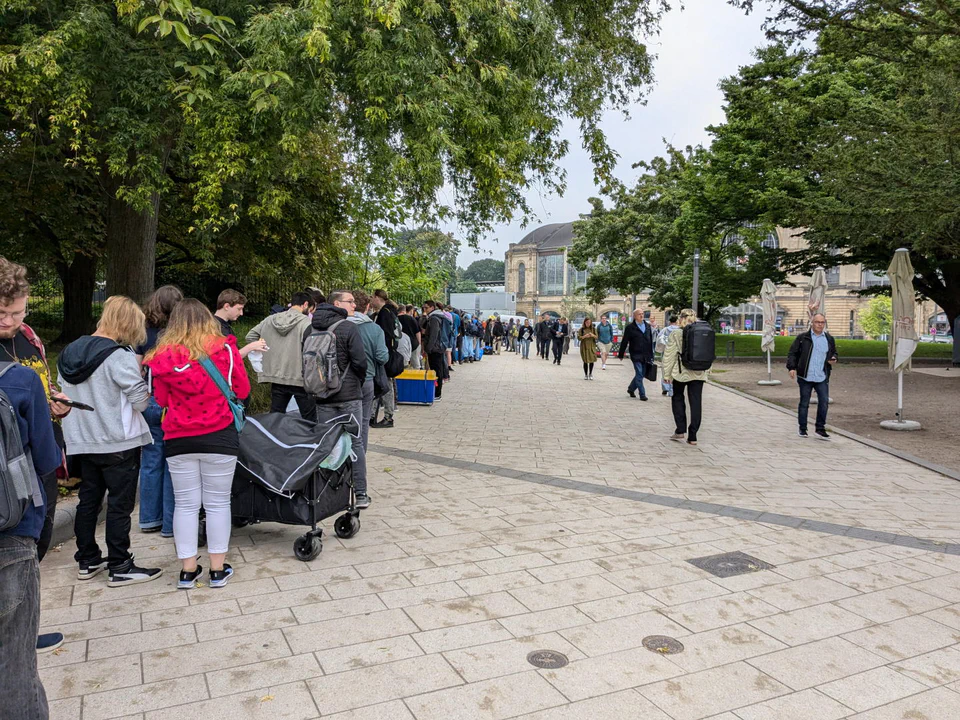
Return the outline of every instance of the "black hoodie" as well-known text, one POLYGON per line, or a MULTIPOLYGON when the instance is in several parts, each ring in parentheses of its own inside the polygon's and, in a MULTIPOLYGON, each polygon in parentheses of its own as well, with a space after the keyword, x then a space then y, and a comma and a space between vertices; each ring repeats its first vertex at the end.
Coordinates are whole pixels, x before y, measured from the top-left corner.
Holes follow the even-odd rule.
POLYGON ((113 339, 91 336, 83 336, 65 347, 58 357, 57 367, 59 376, 75 385, 85 382, 108 357, 114 352, 123 349, 113 339))
MULTIPOLYGON (((332 405, 362 400, 362 385, 366 377, 367 361, 361 337, 357 325, 351 322, 343 322, 333 330, 336 340, 337 357, 342 379, 341 390, 330 398, 317 399, 318 404, 332 405)), ((319 330, 326 330, 335 323, 348 317, 345 310, 328 303, 320 303, 314 312, 312 320, 312 328, 319 330)))

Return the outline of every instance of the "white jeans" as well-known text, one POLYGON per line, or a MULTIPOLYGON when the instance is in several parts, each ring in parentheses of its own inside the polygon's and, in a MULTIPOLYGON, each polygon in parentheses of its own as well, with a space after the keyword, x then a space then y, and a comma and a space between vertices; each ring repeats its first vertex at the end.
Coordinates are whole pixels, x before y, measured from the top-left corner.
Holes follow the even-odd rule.
POLYGON ((202 504, 206 511, 207 547, 209 554, 227 553, 231 531, 231 517, 230 502, 232 485, 237 457, 220 454, 192 453, 167 458, 175 497, 173 529, 178 559, 196 558, 198 549, 199 511, 202 504))

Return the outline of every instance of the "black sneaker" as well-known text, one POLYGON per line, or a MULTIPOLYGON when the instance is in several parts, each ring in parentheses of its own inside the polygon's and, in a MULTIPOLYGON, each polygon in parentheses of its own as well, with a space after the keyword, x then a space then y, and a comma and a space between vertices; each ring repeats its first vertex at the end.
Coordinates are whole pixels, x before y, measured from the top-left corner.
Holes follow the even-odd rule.
POLYGON ((102 559, 93 563, 80 563, 77 576, 79 580, 88 580, 94 577, 103 571, 107 569, 107 563, 102 559))
POLYGON ((62 633, 57 632, 40 634, 37 639, 36 652, 41 654, 54 651, 62 646, 64 641, 64 637, 62 633))
POLYGON ((802 429, 798 431, 798 436, 805 439, 810 437, 807 431, 802 429))
POLYGON ((824 430, 816 430, 815 433, 817 439, 824 440, 831 440, 831 436, 824 430))
POLYGON ((392 418, 390 419, 385 419, 379 422, 371 423, 371 427, 378 429, 385 429, 394 427, 394 422, 392 418))
POLYGON ((163 573, 162 568, 141 568, 135 565, 133 558, 122 566, 115 569, 111 568, 109 574, 108 586, 113 587, 118 587, 152 581, 160 577, 163 573))
POLYGON ((369 496, 362 493, 358 493, 355 498, 355 507, 358 509, 366 509, 371 505, 371 500, 369 496))
POLYGON ((222 570, 211 570, 209 575, 210 579, 209 583, 211 588, 220 588, 225 586, 232 575, 234 571, 230 565, 225 563, 222 570))
POLYGON ((643 401, 648 401, 648 399, 646 395, 642 395, 641 397, 640 395, 640 400, 643 401))
POLYGON ((178 589, 192 589, 196 587, 196 583, 203 576, 203 568, 198 563, 196 570, 192 572, 181 571, 179 576, 178 585, 177 584, 178 589))
POLYGON ((144 534, 148 534, 157 533, 161 531, 161 526, 156 526, 148 528, 140 528, 140 532, 144 534))
POLYGON ((636 398, 635 392, 633 391, 628 390, 628 395, 632 398, 636 398))

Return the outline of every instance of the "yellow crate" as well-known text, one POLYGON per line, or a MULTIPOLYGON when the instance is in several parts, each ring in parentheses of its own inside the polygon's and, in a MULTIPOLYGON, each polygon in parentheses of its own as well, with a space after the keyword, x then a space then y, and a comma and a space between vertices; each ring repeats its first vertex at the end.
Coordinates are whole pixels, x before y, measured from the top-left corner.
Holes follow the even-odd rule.
POLYGON ((421 370, 407 369, 395 378, 397 380, 434 381, 438 380, 435 372, 431 370, 421 370))

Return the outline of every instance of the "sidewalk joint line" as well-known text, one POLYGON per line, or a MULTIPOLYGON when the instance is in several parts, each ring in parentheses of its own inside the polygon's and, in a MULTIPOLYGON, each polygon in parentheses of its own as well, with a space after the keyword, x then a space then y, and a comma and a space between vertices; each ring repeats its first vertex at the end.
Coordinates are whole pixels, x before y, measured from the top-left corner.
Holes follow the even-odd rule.
POLYGON ((541 485, 584 492, 661 506, 698 512, 831 535, 847 537, 926 551, 960 556, 960 544, 946 543, 860 527, 844 525, 788 515, 642 492, 531 472, 524 472, 509 468, 385 446, 371 443, 367 451, 419 462, 503 477, 541 485))

